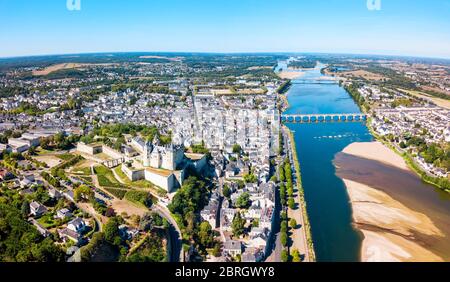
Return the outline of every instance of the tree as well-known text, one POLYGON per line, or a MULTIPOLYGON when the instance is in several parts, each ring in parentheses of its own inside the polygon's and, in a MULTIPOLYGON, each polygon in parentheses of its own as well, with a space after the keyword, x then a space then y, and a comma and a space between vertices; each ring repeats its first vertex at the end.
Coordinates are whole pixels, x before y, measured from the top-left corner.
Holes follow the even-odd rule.
POLYGON ((36 155, 36 147, 33 146, 28 149, 28 153, 31 157, 32 156, 36 155))
POLYGON ((131 215, 130 220, 132 224, 136 226, 139 225, 141 218, 139 215, 131 215))
POLYGON ((284 210, 283 213, 282 211, 280 216, 283 221, 286 220, 287 220, 287 214, 284 210))
POLYGON ((51 199, 49 195, 47 190, 44 187, 40 186, 39 186, 36 191, 35 194, 35 199, 39 202, 45 205, 51 203, 51 199))
POLYGON ((163 225, 163 221, 161 217, 157 214, 153 212, 146 212, 141 218, 139 222, 139 229, 143 231, 148 231, 152 230, 155 226, 161 226, 163 225))
POLYGON ((91 239, 87 245, 83 246, 80 250, 81 261, 86 262, 88 262, 98 249, 104 242, 104 233, 100 232, 96 232, 98 233, 94 233, 91 239))
POLYGON ((243 218, 242 217, 240 213, 238 212, 235 216, 232 222, 232 228, 233 236, 238 237, 244 234, 245 223, 245 219, 243 218))
POLYGON ((279 178, 280 182, 285 182, 286 180, 285 173, 282 165, 281 167, 280 165, 279 170, 279 178))
POLYGON ((242 151, 242 149, 240 145, 239 144, 235 144, 232 149, 233 153, 238 154, 240 154, 242 151))
POLYGON ((281 182, 280 187, 280 197, 282 206, 285 206, 286 204, 286 188, 283 182, 282 184, 281 182))
POLYGON ((34 244, 31 248, 31 252, 36 261, 43 262, 64 262, 64 259, 65 255, 61 248, 53 243, 53 242, 50 238, 46 238, 41 242, 37 244, 34 244))
POLYGON ((280 236, 280 240, 282 245, 285 247, 287 246, 288 242, 288 237, 287 232, 282 232, 280 236))
POLYGON ((290 199, 289 197, 288 204, 289 208, 291 209, 295 209, 295 200, 291 197, 290 199))
POLYGON ((80 185, 79 187, 74 190, 74 199, 77 203, 78 202, 84 199, 87 200, 93 200, 94 198, 95 193, 94 192, 91 188, 85 185, 80 185))
POLYGON ((401 147, 399 148, 406 149, 408 147, 406 143, 403 141, 401 141, 399 145, 401 147))
POLYGON ((164 226, 164 218, 161 217, 158 213, 154 212, 153 211, 152 216, 154 225, 158 227, 164 226))
POLYGON ((229 186, 228 185, 224 185, 223 188, 223 196, 227 198, 229 198, 231 195, 231 190, 229 186))
POLYGON ((281 232, 287 232, 287 228, 288 226, 286 221, 284 219, 281 223, 281 232))
POLYGON ((121 239, 119 233, 119 231, 120 221, 118 217, 113 217, 108 220, 104 227, 104 237, 106 241, 114 245, 119 246, 121 243, 121 239))
POLYGON ((125 193, 124 198, 129 201, 142 205, 146 207, 151 207, 153 203, 150 193, 149 193, 145 191, 130 190, 125 193))
POLYGON ((301 262, 301 257, 299 251, 296 249, 294 249, 292 253, 292 262, 301 262))
POLYGON ((281 253, 281 258, 282 262, 288 262, 289 258, 289 254, 287 250, 285 249, 283 249, 281 253))
POLYGON ((257 183, 258 179, 257 179, 256 175, 255 175, 252 173, 244 175, 244 177, 243 177, 245 182, 248 183, 257 183))
POLYGON ((0 261, 11 262, 64 262, 64 253, 53 241, 51 236, 44 239, 33 225, 29 224, 22 216, 22 212, 20 204, 16 203, 13 199, 19 196, 16 191, 2 194, 0 205, 0 261))
POLYGON ((250 197, 249 193, 245 192, 238 197, 238 198, 236 202, 236 207, 239 208, 245 209, 249 207, 251 203, 250 198, 250 197))
POLYGON ((112 217, 116 216, 116 214, 113 208, 109 207, 110 208, 107 208, 104 215, 107 217, 112 217))
POLYGON ((198 236, 199 238, 199 240, 200 245, 201 245, 205 248, 211 247, 214 243, 214 237, 212 232, 212 228, 210 224, 208 222, 204 221, 200 224, 198 236))
POLYGON ((185 216, 186 225, 185 229, 187 234, 192 238, 194 237, 194 236, 197 232, 196 228, 197 226, 197 217, 194 211, 189 211, 185 216))
POLYGON ((113 148, 118 151, 120 151, 122 147, 123 144, 126 144, 126 141, 124 137, 119 137, 113 145, 113 148))
POLYGON ((292 174, 291 165, 289 161, 286 161, 284 167, 284 168, 286 179, 290 179, 292 176, 292 174))
POLYGON ((51 142, 49 138, 42 138, 40 142, 40 146, 44 149, 46 150, 50 149, 50 144, 51 142))
POLYGON ((290 223, 289 224, 292 229, 296 229, 297 225, 297 221, 296 220, 292 218, 291 220, 290 218, 290 223))
POLYGON ((22 204, 21 209, 22 216, 24 219, 28 218, 28 216, 30 213, 29 202, 25 200, 24 200, 22 204))
POLYGON ((287 192, 287 196, 289 197, 293 197, 294 193, 294 191, 292 186, 291 184, 288 188, 287 192))
POLYGON ((220 257, 221 255, 221 244, 219 242, 215 242, 217 243, 214 246, 213 251, 213 255, 216 257, 220 257))
POLYGON ((270 179, 270 181, 275 182, 273 183, 278 183, 278 179, 276 175, 273 175, 270 179))
POLYGON ((174 197, 171 203, 168 207, 171 212, 175 214, 179 214, 182 218, 186 219, 186 214, 191 211, 194 212, 199 212, 206 204, 208 200, 208 191, 206 186, 204 182, 200 180, 195 177, 189 177, 183 184, 174 197))

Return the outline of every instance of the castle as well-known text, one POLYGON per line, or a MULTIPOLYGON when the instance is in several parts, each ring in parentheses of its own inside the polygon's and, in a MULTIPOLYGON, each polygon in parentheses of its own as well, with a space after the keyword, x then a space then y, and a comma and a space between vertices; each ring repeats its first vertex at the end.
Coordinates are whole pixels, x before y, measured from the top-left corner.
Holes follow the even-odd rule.
POLYGON ((159 141, 156 139, 152 142, 135 142, 142 148, 138 148, 142 152, 141 157, 143 169, 135 169, 130 166, 122 165, 122 170, 130 180, 134 181, 144 179, 171 193, 181 186, 184 181, 186 170, 190 167, 194 169, 198 173, 202 173, 202 171, 207 164, 207 158, 205 155, 185 153, 184 146, 171 144, 166 146, 160 145, 159 141))
POLYGON ((158 141, 154 141, 153 144, 151 142, 147 142, 144 147, 142 158, 142 162, 144 167, 148 167, 164 169, 174 171, 181 167, 185 157, 184 152, 184 147, 171 144, 167 146, 160 146, 158 141))

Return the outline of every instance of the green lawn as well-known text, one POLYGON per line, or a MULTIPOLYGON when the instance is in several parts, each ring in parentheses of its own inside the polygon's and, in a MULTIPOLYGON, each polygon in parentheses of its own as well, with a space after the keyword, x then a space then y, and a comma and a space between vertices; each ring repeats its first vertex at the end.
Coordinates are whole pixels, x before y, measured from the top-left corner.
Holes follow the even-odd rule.
POLYGON ((81 179, 88 184, 93 185, 92 177, 88 176, 80 176, 81 179))
POLYGON ((62 224, 63 223, 59 220, 55 220, 53 217, 53 214, 49 213, 45 215, 38 219, 37 218, 38 223, 44 227, 44 228, 48 229, 56 227, 62 224))
POLYGON ((71 173, 81 175, 90 176, 91 174, 91 169, 89 165, 89 161, 85 160, 83 160, 75 165, 71 170, 71 173))
POLYGON ((134 204, 145 208, 148 208, 152 206, 156 199, 148 192, 133 190, 128 190, 124 196, 125 199, 134 204))
POLYGON ((110 188, 104 188, 104 190, 105 190, 114 196, 120 199, 123 199, 128 190, 124 189, 110 188))
POLYGON ((64 153, 66 154, 62 154, 56 155, 54 156, 64 161, 66 161, 70 160, 76 156, 72 154, 64 153))
POLYGON ((53 154, 56 152, 52 150, 47 150, 40 147, 36 149, 37 154, 40 155, 53 154))
POLYGON ((97 175, 100 186, 107 187, 121 188, 125 188, 114 176, 111 170, 104 166, 97 166, 93 169, 97 175))
POLYGON ((151 182, 144 180, 139 180, 134 182, 133 181, 132 185, 138 188, 151 189, 156 189, 156 188, 151 182))
POLYGON ((79 175, 88 176, 92 175, 91 174, 91 170, 90 167, 86 167, 82 168, 76 168, 72 169, 71 173, 79 175))
POLYGON ((125 175, 121 169, 121 166, 119 166, 113 169, 117 175, 118 176, 119 176, 122 181, 127 184, 130 185, 132 184, 132 180, 131 182, 126 175, 125 175))

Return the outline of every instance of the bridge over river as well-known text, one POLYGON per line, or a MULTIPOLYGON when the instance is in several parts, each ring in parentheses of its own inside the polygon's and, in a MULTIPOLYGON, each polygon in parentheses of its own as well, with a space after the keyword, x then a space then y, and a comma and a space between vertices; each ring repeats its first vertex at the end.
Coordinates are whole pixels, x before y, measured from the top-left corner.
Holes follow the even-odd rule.
POLYGON ((361 122, 367 120, 367 115, 360 113, 348 113, 342 114, 285 114, 281 115, 281 121, 285 123, 305 123, 326 122, 361 122))

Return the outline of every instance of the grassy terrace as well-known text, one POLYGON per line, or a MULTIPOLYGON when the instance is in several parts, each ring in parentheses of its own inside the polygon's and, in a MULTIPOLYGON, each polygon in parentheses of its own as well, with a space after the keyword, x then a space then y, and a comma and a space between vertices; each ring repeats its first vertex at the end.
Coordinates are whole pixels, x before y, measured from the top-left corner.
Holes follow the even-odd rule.
POLYGON ((94 169, 95 173, 98 177, 99 185, 103 187, 120 188, 127 188, 117 180, 111 170, 104 166, 95 166, 94 169))
POLYGON ((38 155, 42 155, 53 154, 56 152, 52 150, 47 150, 40 147, 39 146, 36 150, 36 152, 38 155))
POLYGON ((82 168, 78 167, 76 167, 70 172, 77 175, 87 176, 91 176, 91 171, 90 167, 86 167, 82 168))
POLYGON ((93 186, 93 184, 92 177, 90 176, 80 176, 79 178, 81 179, 88 184, 92 186, 93 186))
POLYGON ((91 162, 88 160, 84 160, 77 163, 77 164, 70 169, 70 173, 82 176, 91 176, 92 174, 90 166, 91 162))
POLYGON ((64 161, 68 161, 75 157, 75 155, 66 153, 64 154, 58 154, 54 156, 64 161))
POLYGON ((121 200, 125 197, 125 194, 130 190, 126 189, 110 188, 104 188, 102 189, 106 191, 115 197, 121 200))

